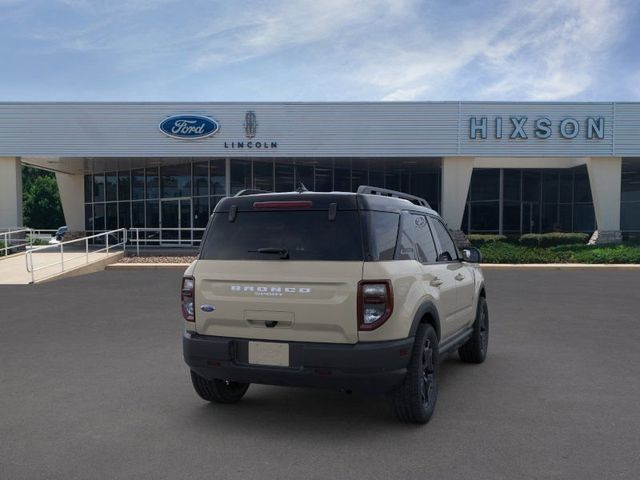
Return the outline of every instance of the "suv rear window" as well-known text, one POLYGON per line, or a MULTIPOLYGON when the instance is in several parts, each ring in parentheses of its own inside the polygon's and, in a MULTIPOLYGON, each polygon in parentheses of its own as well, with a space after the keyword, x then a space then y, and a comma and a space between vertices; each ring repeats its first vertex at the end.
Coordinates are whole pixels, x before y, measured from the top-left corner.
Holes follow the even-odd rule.
POLYGON ((280 260, 282 255, 271 253, 258 253, 258 249, 279 249, 286 250, 290 260, 357 261, 363 261, 362 235, 357 211, 339 211, 333 221, 329 220, 327 210, 284 211, 240 211, 234 221, 230 223, 228 214, 224 212, 214 214, 205 237, 200 256, 204 260, 280 260))

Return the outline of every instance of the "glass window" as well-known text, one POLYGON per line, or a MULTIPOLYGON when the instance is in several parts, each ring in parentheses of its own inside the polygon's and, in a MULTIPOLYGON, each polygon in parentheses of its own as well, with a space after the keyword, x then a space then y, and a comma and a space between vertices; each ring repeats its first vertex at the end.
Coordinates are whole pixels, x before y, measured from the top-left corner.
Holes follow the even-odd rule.
POLYGON ((528 201, 540 201, 540 178, 541 176, 539 172, 531 171, 523 171, 523 200, 528 201))
POLYGON ((119 212, 118 221, 118 228, 131 228, 131 215, 130 213, 131 203, 127 201, 119 202, 118 207, 119 212))
POLYGON ((300 182, 309 190, 315 190, 314 181, 314 167, 312 166, 296 165, 296 188, 300 182))
POLYGON ((369 260, 376 261, 393 260, 398 233, 399 215, 395 213, 372 211, 368 211, 365 216, 368 226, 369 260))
POLYGON ((209 197, 193 197, 193 217, 194 215, 193 224, 193 228, 205 228, 208 222, 209 216, 209 197))
POLYGON ((93 184, 91 175, 85 175, 84 178, 84 196, 85 202, 89 203, 93 201, 92 190, 92 184, 93 184))
POLYGON ((520 201, 521 187, 521 170, 505 169, 503 171, 503 188, 504 200, 520 201))
POLYGON ((235 160, 231 159, 231 196, 245 189, 251 188, 251 162, 243 160, 235 160))
POLYGON ((631 231, 640 231, 640 203, 623 203, 621 206, 621 230, 626 232, 631 231))
POLYGON ((254 188, 271 192, 273 191, 273 161, 254 161, 253 166, 254 184, 253 182, 254 188))
POLYGON ((87 204, 86 206, 85 204, 85 230, 88 232, 93 231, 94 227, 93 226, 93 207, 91 204, 87 204))
POLYGON ((353 160, 353 165, 351 173, 351 187, 350 191, 356 192, 359 186, 364 185, 369 185, 367 168, 366 161, 357 160, 353 160))
POLYGON ((559 178, 558 173, 554 172, 544 172, 542 176, 542 194, 544 203, 557 203, 559 194, 558 190, 559 184, 559 178))
POLYGON ((385 182, 384 166, 375 163, 379 160, 373 159, 370 165, 371 167, 369 173, 369 185, 384 188, 385 182))
POLYGON ((560 204, 559 207, 559 222, 560 230, 566 232, 573 232, 572 217, 572 205, 564 205, 560 204))
POLYGON ((503 209, 503 233, 519 233, 521 228, 520 219, 520 203, 510 202, 504 202, 503 209))
POLYGON ((573 199, 573 172, 570 170, 566 171, 561 171, 559 178, 559 201, 562 203, 572 203, 573 199))
POLYGON ((276 176, 275 179, 275 192, 284 192, 293 191, 295 187, 294 180, 294 166, 286 164, 276 164, 275 167, 276 176))
POLYGON ((333 190, 333 171, 331 168, 319 167, 315 166, 315 186, 314 190, 321 192, 328 192, 333 190))
POLYGON ((130 198, 131 176, 129 170, 125 171, 120 171, 118 174, 118 198, 120 201, 125 200, 129 200, 130 198))
POLYGON ((430 218, 430 223, 433 231, 439 240, 440 246, 440 256, 439 254, 440 261, 453 261, 458 259, 458 254, 454 243, 447 229, 442 222, 434 218, 430 218))
POLYGON ((146 210, 145 214, 146 224, 146 228, 159 228, 159 208, 158 201, 146 201, 146 210))
POLYGON ((191 196, 191 164, 178 164, 176 165, 167 165, 160 168, 161 174, 162 198, 181 197, 187 197, 191 196))
POLYGON ((106 201, 117 201, 118 183, 117 176, 117 172, 113 172, 105 174, 106 196, 106 201))
POLYGON ((210 161, 210 195, 226 195, 226 163, 224 159, 214 159, 210 161))
POLYGON ((105 230, 105 211, 104 204, 100 203, 94 205, 94 230, 101 231, 105 230))
POLYGON ((558 231, 560 230, 560 224, 558 220, 558 205, 554 203, 543 204, 541 227, 543 233, 558 231))
POLYGON ((131 203, 132 216, 131 219, 131 228, 145 228, 145 215, 144 202, 140 201, 135 201, 131 203))
POLYGON ((159 184, 158 167, 145 168, 146 182, 146 199, 154 199, 159 197, 159 184))
POLYGON ((118 221, 118 207, 116 202, 106 203, 106 230, 113 230, 117 229, 118 221))
POLYGON ((586 167, 578 167, 574 170, 575 172, 574 183, 574 202, 590 202, 592 201, 590 184, 586 167))
POLYGON ((104 183, 104 174, 97 174, 99 175, 94 175, 93 180, 93 198, 94 202, 101 202, 105 200, 104 183))
POLYGON ((640 201, 640 164, 633 164, 624 162, 622 168, 622 174, 621 197, 622 202, 633 201, 640 201))
POLYGON ((500 191, 500 169, 474 169, 472 174, 470 186, 470 198, 472 201, 479 200, 495 200, 499 199, 500 191))
POLYGON ((574 204, 574 231, 585 232, 593 232, 595 229, 595 216, 593 206, 592 204, 574 204))
POLYGON ((435 262, 437 257, 434 241, 429 227, 427 217, 423 215, 406 213, 402 215, 402 222, 400 238, 400 248, 397 257, 400 260, 416 260, 422 263, 426 263, 435 262))
POLYGON ((333 222, 329 220, 326 211, 280 211, 258 212, 239 212, 234 222, 229 222, 227 213, 214 214, 201 255, 201 259, 240 260, 280 260, 281 254, 263 253, 256 252, 262 248, 281 248, 289 254, 289 261, 302 260, 363 261, 361 233, 357 211, 340 211, 333 222))
POLYGON ((385 172, 385 188, 395 190, 400 190, 400 174, 397 171, 385 172))
POLYGON ((193 164, 193 189, 194 187, 193 196, 209 196, 209 163, 206 161, 203 162, 197 162, 193 164))
POLYGON ((132 177, 132 200, 140 200, 144 199, 145 180, 144 173, 144 169, 137 169, 131 171, 132 177))
POLYGON ((470 221, 471 219, 471 232, 497 232, 499 229, 499 204, 498 200, 493 202, 471 202, 470 221))

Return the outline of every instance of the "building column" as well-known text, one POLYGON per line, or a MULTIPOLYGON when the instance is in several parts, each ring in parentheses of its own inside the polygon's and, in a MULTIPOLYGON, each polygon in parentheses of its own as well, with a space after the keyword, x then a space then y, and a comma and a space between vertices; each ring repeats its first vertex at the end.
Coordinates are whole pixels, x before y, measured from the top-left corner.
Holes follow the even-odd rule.
POLYGON ((474 162, 474 157, 444 157, 442 160, 442 173, 441 190, 442 194, 441 213, 449 228, 452 232, 457 243, 461 245, 468 243, 461 229, 462 221, 464 214, 474 162))
POLYGON ((0 157, 0 228, 17 227, 23 226, 23 220, 22 183, 22 168, 20 158, 14 157, 0 157))
POLYGON ((56 178, 64 215, 66 225, 70 232, 80 232, 85 230, 84 219, 84 175, 80 174, 75 175, 56 172, 56 178))
POLYGON ((594 207, 597 227, 589 242, 591 244, 621 243, 622 238, 620 228, 621 186, 621 157, 593 157, 586 160, 594 207))

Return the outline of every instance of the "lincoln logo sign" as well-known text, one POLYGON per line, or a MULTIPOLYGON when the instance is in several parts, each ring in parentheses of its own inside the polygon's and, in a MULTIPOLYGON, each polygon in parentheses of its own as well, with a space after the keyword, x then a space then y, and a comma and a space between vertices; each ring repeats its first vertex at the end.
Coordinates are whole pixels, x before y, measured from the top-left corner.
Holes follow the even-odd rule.
POLYGON ((605 119, 601 117, 589 117, 581 121, 574 118, 565 118, 555 123, 548 117, 541 117, 531 120, 525 116, 515 116, 511 117, 496 117, 490 120, 486 117, 470 117, 469 124, 469 139, 488 139, 488 130, 491 128, 494 139, 527 139, 531 136, 540 139, 547 139, 556 134, 565 139, 574 139, 580 135, 589 140, 596 139, 600 140, 604 138, 605 130, 605 119))
POLYGON ((170 137, 182 139, 191 139, 204 138, 213 135, 219 130, 219 126, 218 122, 208 117, 199 115, 177 115, 166 118, 158 125, 161 132, 170 137))

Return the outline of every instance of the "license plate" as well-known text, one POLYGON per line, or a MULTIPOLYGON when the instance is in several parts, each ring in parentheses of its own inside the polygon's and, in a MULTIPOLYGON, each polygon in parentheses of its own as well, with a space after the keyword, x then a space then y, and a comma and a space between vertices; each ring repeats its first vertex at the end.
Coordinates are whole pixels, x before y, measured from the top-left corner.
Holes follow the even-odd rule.
POLYGON ((248 362, 251 364, 278 366, 289 366, 289 344, 285 343, 261 342, 249 341, 248 352, 248 362))

